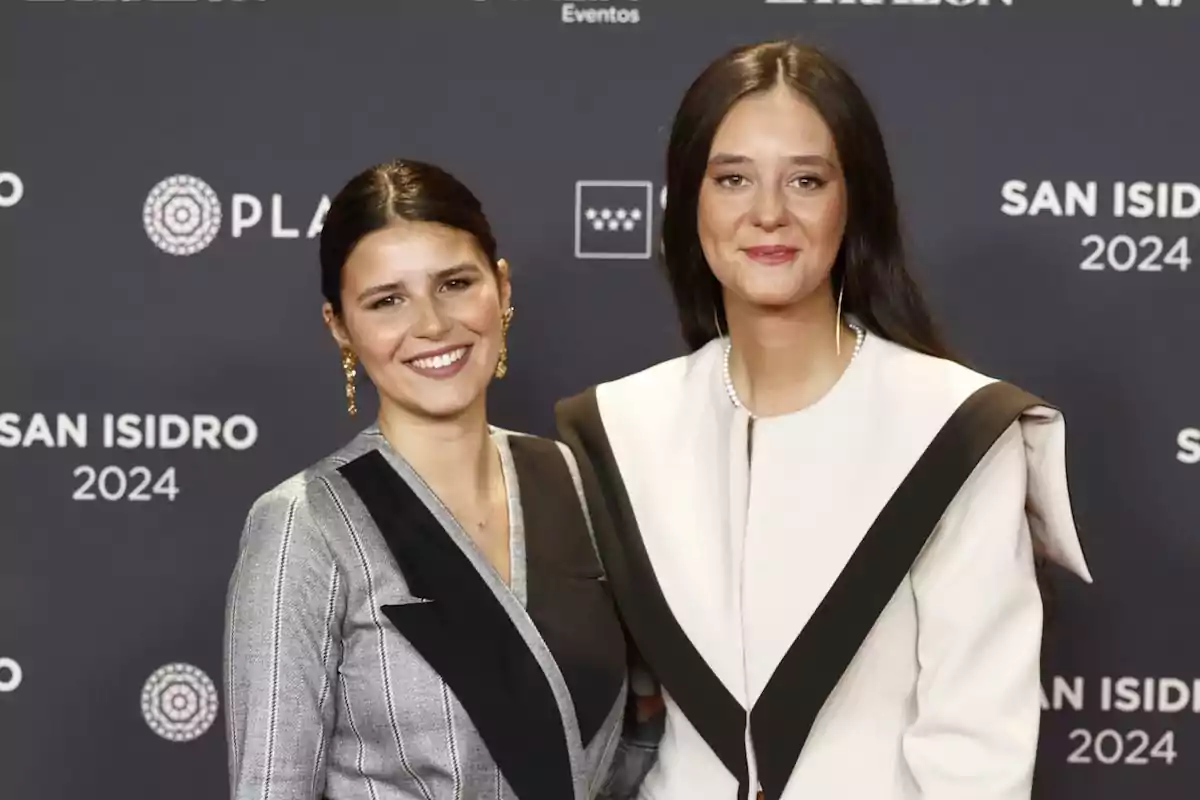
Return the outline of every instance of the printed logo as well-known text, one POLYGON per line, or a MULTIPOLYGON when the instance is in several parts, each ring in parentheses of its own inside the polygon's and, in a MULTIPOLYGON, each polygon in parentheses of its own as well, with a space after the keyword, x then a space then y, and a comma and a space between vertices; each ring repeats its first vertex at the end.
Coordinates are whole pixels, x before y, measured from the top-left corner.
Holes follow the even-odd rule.
POLYGON ((625 5, 615 3, 610 0, 576 0, 569 2, 558 0, 561 4, 561 21, 566 24, 638 24, 641 20, 640 10, 636 4, 639 0, 627 0, 625 5))
POLYGON ((1163 8, 1172 7, 1176 8, 1182 6, 1182 0, 1148 0, 1132 0, 1133 7, 1158 7, 1163 8))
POLYGON ((269 237, 275 239, 299 239, 302 235, 311 240, 319 235, 330 205, 330 198, 323 194, 309 217, 306 230, 285 226, 284 199, 280 193, 271 194, 268 201, 250 193, 233 193, 227 206, 223 205, 215 190, 203 180, 189 175, 174 175, 155 185, 144 203, 142 215, 146 233, 154 244, 169 255, 189 256, 200 252, 212 244, 220 233, 224 216, 223 207, 228 210, 229 235, 236 240, 264 222, 264 210, 269 208, 270 226, 269 237))
POLYGON ((222 216, 220 201, 213 189, 204 181, 190 175, 174 175, 156 184, 149 193, 143 208, 143 220, 146 232, 153 243, 166 253, 179 256, 192 255, 205 249, 214 241, 219 232, 222 216))
POLYGON ((0 657, 0 693, 8 693, 16 691, 22 683, 23 675, 20 665, 13 659, 4 657, 0 657))
MULTIPOLYGON (((1011 217, 1072 217, 1170 221, 1193 220, 1200 216, 1200 184, 1181 181, 1113 181, 1110 186, 1097 181, 1029 181, 1018 178, 1005 181, 1001 187, 1001 213, 1011 217)), ((1161 229, 1098 230, 1085 233, 1079 241, 1085 252, 1079 263, 1079 269, 1087 272, 1140 274, 1147 273, 1187 272, 1192 261, 1193 239, 1182 229, 1164 221, 1161 229)))
POLYGON ((18 204, 23 197, 24 191, 24 185, 20 177, 11 172, 0 171, 0 208, 12 207, 18 204))
POLYGON ((649 181, 594 181, 582 180, 576 182, 575 227, 575 257, 582 259, 648 259, 652 257, 651 241, 653 193, 653 184, 649 181))
POLYGON ((1190 427, 1179 431, 1176 442, 1177 446, 1176 458, 1179 462, 1191 465, 1200 464, 1200 428, 1190 427))
POLYGON ((202 670, 188 664, 176 663, 164 666, 154 672, 144 685, 141 700, 143 716, 151 729, 162 738, 176 742, 186 742, 198 738, 208 730, 216 719, 219 703, 219 697, 213 682, 202 670))

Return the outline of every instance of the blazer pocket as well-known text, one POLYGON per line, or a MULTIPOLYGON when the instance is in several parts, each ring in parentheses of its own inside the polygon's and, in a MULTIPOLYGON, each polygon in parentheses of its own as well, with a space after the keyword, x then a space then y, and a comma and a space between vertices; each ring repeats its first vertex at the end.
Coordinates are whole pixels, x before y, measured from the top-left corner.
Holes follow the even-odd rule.
POLYGON ((381 605, 380 609, 398 633, 421 652, 435 646, 448 624, 444 618, 445 607, 441 604, 425 598, 413 598, 413 600, 381 605))

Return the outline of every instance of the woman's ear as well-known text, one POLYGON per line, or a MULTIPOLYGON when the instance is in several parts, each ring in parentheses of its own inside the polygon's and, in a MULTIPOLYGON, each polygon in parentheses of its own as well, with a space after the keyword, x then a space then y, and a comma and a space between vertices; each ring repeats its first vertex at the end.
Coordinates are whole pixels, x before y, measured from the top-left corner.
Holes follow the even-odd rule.
POLYGON ((322 307, 322 314, 326 325, 331 335, 340 348, 338 349, 352 349, 348 333, 341 318, 334 310, 332 306, 329 302, 325 302, 322 307))

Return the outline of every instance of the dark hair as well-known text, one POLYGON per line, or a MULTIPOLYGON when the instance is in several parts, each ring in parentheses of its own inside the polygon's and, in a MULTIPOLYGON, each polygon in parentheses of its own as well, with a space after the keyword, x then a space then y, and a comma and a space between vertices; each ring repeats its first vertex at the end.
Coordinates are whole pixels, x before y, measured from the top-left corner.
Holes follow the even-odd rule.
POLYGON ((465 185, 440 167, 415 160, 395 160, 368 168, 352 178, 332 200, 320 236, 321 292, 337 314, 341 314, 341 283, 343 266, 353 249, 363 237, 398 220, 438 223, 467 232, 474 236, 493 267, 497 264, 496 242, 479 200, 465 185))
POLYGON ((850 75, 818 49, 789 41, 772 41, 733 49, 709 65, 689 87, 674 118, 667 154, 667 201, 662 224, 663 259, 676 303, 684 339, 693 352, 718 335, 716 316, 725 327, 725 313, 720 284, 702 255, 697 228, 698 197, 715 132, 733 105, 745 96, 771 89, 782 81, 813 104, 831 130, 843 168, 848 196, 848 217, 844 236, 830 276, 836 294, 844 285, 843 312, 855 316, 872 333, 928 355, 949 356, 917 286, 906 269, 892 178, 882 135, 869 103, 850 75))

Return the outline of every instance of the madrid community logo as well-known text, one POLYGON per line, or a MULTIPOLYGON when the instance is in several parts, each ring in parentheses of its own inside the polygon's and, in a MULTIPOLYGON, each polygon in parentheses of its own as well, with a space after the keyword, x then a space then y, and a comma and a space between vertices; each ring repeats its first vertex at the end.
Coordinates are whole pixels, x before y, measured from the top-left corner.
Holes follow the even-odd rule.
POLYGON ((141 705, 144 718, 149 727, 162 738, 176 742, 187 742, 196 739, 208 731, 216 719, 219 706, 219 696, 213 681, 202 670, 189 664, 173 663, 159 668, 146 681, 142 689, 141 705))
POLYGON ((575 186, 575 218, 574 241, 575 257, 581 259, 648 259, 652 257, 653 185, 651 181, 577 180, 575 186))
POLYGON ((182 256, 195 254, 208 247, 215 239, 220 231, 222 212, 220 201, 215 191, 201 179, 188 175, 174 175, 161 181, 152 188, 143 206, 143 221, 147 235, 158 248, 172 255, 182 256))

